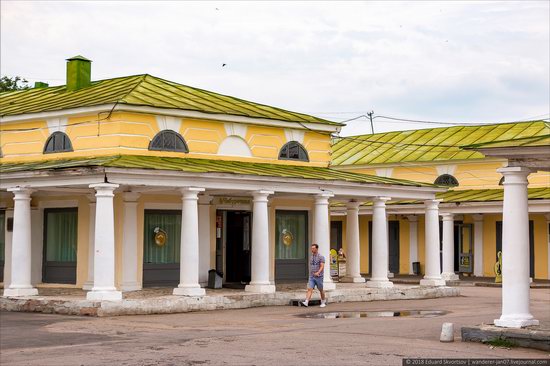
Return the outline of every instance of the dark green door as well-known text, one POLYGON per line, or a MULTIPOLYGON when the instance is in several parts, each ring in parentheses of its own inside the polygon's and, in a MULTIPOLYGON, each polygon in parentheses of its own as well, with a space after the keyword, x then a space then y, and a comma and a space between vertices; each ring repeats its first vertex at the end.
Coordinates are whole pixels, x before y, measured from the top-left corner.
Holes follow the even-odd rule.
MULTIPOLYGON (((534 270, 535 272, 534 265, 534 220, 529 220, 529 245, 530 257, 529 255, 530 261, 530 277, 534 279, 534 270)), ((497 256, 499 251, 502 251, 502 221, 496 221, 496 244, 495 263, 498 258, 497 256)))
POLYGON ((308 211, 290 211, 276 210, 275 257, 275 280, 303 280, 307 279, 308 273, 308 211))
POLYGON ((78 208, 54 208, 54 209, 44 209, 44 238, 43 283, 55 283, 76 284, 77 246, 78 208))
POLYGON ((178 286, 180 275, 180 255, 181 221, 182 219, 180 210, 146 210, 144 216, 144 242, 143 285, 147 287, 158 286, 178 286), (166 233, 164 244, 154 238, 160 232, 166 233))
POLYGON ((4 271, 5 255, 5 233, 6 235, 5 224, 6 218, 4 210, 0 210, 0 282, 3 282, 4 271))

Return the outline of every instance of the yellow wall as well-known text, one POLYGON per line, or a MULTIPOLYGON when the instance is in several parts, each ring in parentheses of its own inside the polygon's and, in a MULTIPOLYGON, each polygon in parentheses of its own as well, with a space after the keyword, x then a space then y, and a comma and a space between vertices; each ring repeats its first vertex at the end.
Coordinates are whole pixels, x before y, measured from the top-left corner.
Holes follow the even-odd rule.
POLYGON ((326 133, 302 130, 304 146, 309 154, 310 162, 302 162, 283 160, 278 160, 278 155, 281 148, 288 140, 284 128, 256 125, 237 124, 187 118, 172 118, 170 127, 179 125, 178 132, 183 136, 189 147, 189 153, 149 151, 148 147, 151 140, 164 126, 162 118, 147 114, 115 112, 107 120, 105 115, 99 118, 95 115, 72 117, 61 123, 67 125, 64 132, 70 137, 74 151, 65 153, 43 154, 44 146, 48 137, 56 128, 49 129, 47 120, 7 123, 2 125, 0 142, 3 154, 0 162, 9 162, 54 159, 88 156, 100 156, 122 154, 209 158, 285 164, 327 166, 330 159, 330 136, 326 133), (221 156, 217 154, 221 144, 228 136, 228 131, 241 136, 252 152, 252 157, 221 156))
MULTIPOLYGON (((454 167, 454 171, 451 173, 459 182, 459 186, 452 189, 460 190, 463 189, 489 189, 502 188, 498 183, 503 176, 496 170, 506 164, 504 161, 484 160, 477 161, 451 162, 441 170, 449 169, 453 170, 450 166, 454 167)), ((398 164, 385 166, 383 167, 392 169, 391 178, 403 179, 429 183, 434 183, 435 179, 439 176, 437 166, 442 166, 427 162, 423 165, 409 164, 398 164)), ((529 175, 529 187, 532 188, 550 186, 550 172, 544 172, 540 171, 529 175)), ((359 168, 351 170, 355 172, 376 175, 376 167, 372 166, 367 168, 359 168)))

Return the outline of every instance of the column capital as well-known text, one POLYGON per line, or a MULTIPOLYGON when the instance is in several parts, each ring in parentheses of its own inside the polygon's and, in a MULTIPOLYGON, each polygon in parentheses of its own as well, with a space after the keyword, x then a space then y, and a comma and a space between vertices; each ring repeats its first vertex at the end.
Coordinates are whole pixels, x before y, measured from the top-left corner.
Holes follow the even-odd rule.
POLYGON ((374 197, 373 200, 373 206, 376 207, 385 207, 387 201, 391 200, 391 198, 389 197, 374 197))
POLYGON ((347 210, 351 210, 355 211, 359 209, 359 207, 361 204, 362 203, 354 200, 351 200, 347 202, 346 205, 347 210))
POLYGON ((454 215, 453 213, 443 212, 445 213, 440 213, 441 216, 443 221, 454 221, 454 215))
POLYGON ((407 216, 406 216, 408 221, 411 222, 418 222, 418 216, 413 215, 409 215, 407 216))
POLYGON ((314 195, 316 204, 317 203, 324 204, 328 204, 328 200, 333 197, 334 197, 334 194, 330 192, 323 192, 314 195))
POLYGON ((123 192, 123 198, 124 202, 128 202, 128 203, 132 202, 136 203, 141 195, 141 194, 137 192, 123 192))
POLYGON ((528 184, 527 176, 532 172, 529 168, 519 166, 517 167, 505 167, 497 169, 497 172, 501 173, 504 177, 503 186, 509 185, 513 185, 515 184, 524 185, 528 184))
POLYGON ((439 205, 442 200, 438 199, 435 199, 431 200, 426 200, 425 199, 424 204, 426 208, 427 209, 438 209, 439 205))
POLYGON ((12 192, 14 195, 14 200, 18 200, 31 199, 31 194, 35 191, 28 187, 13 187, 7 189, 8 192, 12 192))
POLYGON ((199 205, 210 205, 214 197, 207 194, 200 194, 198 197, 198 201, 199 205))
POLYGON ((252 194, 254 201, 263 200, 267 200, 268 196, 274 194, 274 191, 266 190, 256 190, 258 191, 253 191, 252 194))
POLYGON ((90 206, 91 205, 95 205, 96 203, 96 198, 95 194, 91 193, 90 194, 86 194, 87 199, 88 198, 90 206))
POLYGON ((96 184, 90 184, 88 188, 92 188, 96 190, 96 192, 95 196, 98 197, 113 197, 114 195, 114 190, 120 186, 118 184, 106 183, 98 183, 96 184))
POLYGON ((484 217, 484 215, 482 214, 473 214, 472 217, 475 222, 478 222, 483 221, 484 217))
POLYGON ((180 191, 182 195, 182 200, 198 200, 198 194, 206 190, 204 188, 196 187, 185 187, 180 189, 180 191))

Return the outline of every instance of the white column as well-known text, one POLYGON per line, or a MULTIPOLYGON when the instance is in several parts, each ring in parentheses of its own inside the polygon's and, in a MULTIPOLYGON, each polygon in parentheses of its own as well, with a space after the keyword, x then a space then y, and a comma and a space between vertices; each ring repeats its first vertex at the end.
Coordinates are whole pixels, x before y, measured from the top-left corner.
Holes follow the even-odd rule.
POLYGON ((208 281, 208 272, 212 267, 210 262, 211 254, 211 216, 210 214, 212 197, 207 195, 200 195, 198 203, 199 227, 199 283, 202 285, 206 285, 208 281))
POLYGON ((88 268, 87 279, 83 285, 83 289, 88 291, 93 288, 94 278, 94 261, 95 253, 94 249, 95 233, 95 224, 96 206, 95 195, 89 195, 89 227, 88 250, 88 268))
POLYGON ((439 228, 439 208, 438 210, 439 200, 427 200, 425 203, 425 256, 426 260, 425 269, 425 276, 420 282, 420 286, 445 286, 445 280, 442 280, 440 266, 440 251, 439 228))
POLYGON ((346 231, 347 251, 347 256, 346 260, 347 270, 346 277, 342 280, 345 282, 361 283, 366 281, 360 274, 360 248, 359 225, 359 202, 351 201, 347 203, 346 231))
POLYGON ((18 187, 16 188, 10 188, 7 190, 14 193, 14 214, 13 231, 11 253, 11 276, 9 288, 4 289, 3 296, 31 296, 39 294, 37 289, 32 286, 31 281, 31 206, 30 206, 32 189, 18 187))
POLYGON ((409 224, 409 255, 410 259, 409 274, 414 275, 413 266, 413 262, 418 262, 418 216, 411 215, 407 217, 409 224))
POLYGON ((474 262, 473 260, 474 268, 474 276, 483 277, 483 220, 484 218, 482 214, 473 214, 474 226, 474 262))
POLYGON ((329 211, 329 198, 333 197, 333 193, 323 193, 315 196, 315 204, 313 229, 314 233, 314 241, 319 247, 319 253, 325 257, 324 281, 324 290, 329 291, 334 290, 336 286, 330 275, 330 234, 329 211))
POLYGON ((43 263, 43 246, 44 240, 43 235, 44 231, 43 224, 44 220, 43 215, 43 211, 37 207, 31 207, 31 284, 42 283, 43 269, 42 267, 43 263))
POLYGON ((198 262, 199 258, 198 195, 199 193, 204 191, 204 188, 191 187, 181 188, 182 196, 182 214, 181 237, 180 264, 180 282, 177 288, 173 290, 173 295, 194 296, 204 296, 205 290, 199 286, 199 266, 198 262))
POLYGON ((124 199, 123 208, 124 221, 123 226, 122 257, 122 278, 121 291, 132 291, 141 290, 142 286, 138 281, 138 250, 137 227, 137 208, 139 196, 139 193, 130 192, 126 192, 122 195, 124 199))
POLYGON ((245 291, 263 293, 275 293, 275 285, 271 284, 269 277, 269 232, 268 209, 268 196, 275 192, 270 191, 261 190, 253 193, 253 210, 252 233, 251 260, 251 283, 245 287, 245 291))
POLYGON ((494 321, 495 326, 519 328, 539 324, 538 320, 534 319, 530 312, 529 249, 529 230, 527 180, 530 170, 524 167, 506 167, 498 170, 504 177, 503 223, 502 244, 502 313, 500 318, 494 321))
POLYGON ((91 291, 87 293, 87 300, 122 300, 122 293, 115 288, 115 248, 114 225, 114 207, 113 203, 114 191, 119 184, 103 183, 89 185, 96 190, 96 206, 94 248, 94 284, 91 291))
POLYGON ((371 278, 367 283, 367 287, 388 288, 393 287, 393 283, 388 280, 389 252, 388 231, 388 225, 386 211, 386 201, 391 199, 387 197, 377 197, 373 199, 372 234, 372 261, 371 278))
POLYGON ((443 254, 442 252, 443 260, 443 265, 441 277, 445 280, 454 281, 459 280, 459 276, 454 272, 454 263, 455 259, 454 246, 454 217, 452 213, 442 213, 443 236, 442 240, 443 246, 443 254))

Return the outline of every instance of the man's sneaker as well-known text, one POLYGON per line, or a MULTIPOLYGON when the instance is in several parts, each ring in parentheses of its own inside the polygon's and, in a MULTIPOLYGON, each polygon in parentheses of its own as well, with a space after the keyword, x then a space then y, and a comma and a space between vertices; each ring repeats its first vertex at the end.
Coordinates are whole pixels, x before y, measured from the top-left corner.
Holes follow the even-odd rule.
POLYGON ((323 301, 320 305, 321 309, 322 308, 326 307, 326 303, 324 302, 323 301))
POLYGON ((301 304, 301 305, 305 307, 308 307, 308 303, 305 301, 303 301, 299 303, 301 304))

